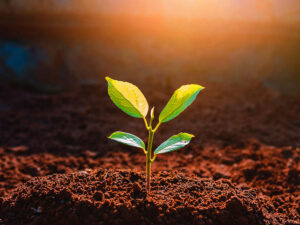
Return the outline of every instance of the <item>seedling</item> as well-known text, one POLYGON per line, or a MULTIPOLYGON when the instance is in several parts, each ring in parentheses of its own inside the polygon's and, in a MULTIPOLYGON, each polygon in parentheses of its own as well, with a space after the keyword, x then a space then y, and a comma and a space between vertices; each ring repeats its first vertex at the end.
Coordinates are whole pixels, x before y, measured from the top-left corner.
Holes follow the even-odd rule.
POLYGON ((147 100, 140 90, 134 85, 130 83, 116 80, 106 77, 108 84, 108 93, 111 99, 115 104, 119 108, 130 116, 143 119, 149 134, 147 149, 145 143, 138 137, 129 133, 118 131, 111 134, 108 138, 124 144, 142 149, 146 156, 146 189, 148 193, 150 190, 151 165, 156 159, 157 155, 177 150, 189 144, 194 135, 186 133, 180 133, 171 137, 156 148, 153 154, 152 149, 154 135, 162 123, 168 122, 176 117, 186 109, 194 101, 198 94, 204 87, 194 84, 184 85, 177 89, 159 116, 159 120, 156 126, 153 126, 154 114, 154 106, 151 110, 149 124, 146 119, 149 108, 147 100))

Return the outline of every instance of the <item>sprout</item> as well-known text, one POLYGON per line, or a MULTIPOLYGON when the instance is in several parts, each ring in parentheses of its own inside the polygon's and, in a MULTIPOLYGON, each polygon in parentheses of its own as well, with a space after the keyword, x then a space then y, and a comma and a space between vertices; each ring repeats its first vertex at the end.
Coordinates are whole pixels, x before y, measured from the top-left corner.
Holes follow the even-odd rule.
POLYGON ((186 133, 180 133, 171 137, 155 149, 154 153, 152 153, 153 138, 155 133, 162 123, 168 122, 176 117, 186 109, 194 101, 198 94, 204 87, 194 84, 184 85, 177 89, 159 116, 159 120, 156 126, 153 126, 154 114, 154 106, 151 110, 149 123, 147 122, 146 117, 148 113, 149 107, 147 100, 140 90, 134 85, 130 83, 116 80, 106 77, 108 84, 108 93, 111 99, 119 108, 130 116, 143 119, 146 127, 149 133, 148 144, 146 149, 145 143, 138 137, 129 133, 118 131, 110 135, 109 138, 116 141, 124 144, 142 149, 146 156, 146 189, 148 193, 150 190, 151 165, 156 159, 157 155, 177 150, 189 144, 194 135, 186 133))

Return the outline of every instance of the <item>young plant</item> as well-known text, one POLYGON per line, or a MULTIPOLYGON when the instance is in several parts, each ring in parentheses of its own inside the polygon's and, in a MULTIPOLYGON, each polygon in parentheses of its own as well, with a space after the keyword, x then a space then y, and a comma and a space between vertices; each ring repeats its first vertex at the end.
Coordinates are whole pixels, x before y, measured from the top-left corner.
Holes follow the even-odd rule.
POLYGON ((168 122, 176 117, 181 113, 194 101, 198 94, 204 87, 194 84, 184 85, 177 89, 159 116, 159 120, 156 126, 153 126, 154 112, 154 106, 151 110, 149 124, 146 119, 149 108, 147 100, 139 89, 134 85, 130 83, 116 80, 106 77, 108 84, 108 93, 111 99, 115 104, 119 108, 130 116, 143 119, 149 134, 147 149, 145 143, 138 137, 129 133, 118 131, 111 134, 108 138, 124 144, 142 149, 146 156, 146 190, 150 192, 151 165, 158 155, 180 149, 188 144, 194 136, 194 135, 186 133, 180 133, 171 137, 155 149, 154 154, 152 154, 152 148, 154 135, 162 123, 168 122))

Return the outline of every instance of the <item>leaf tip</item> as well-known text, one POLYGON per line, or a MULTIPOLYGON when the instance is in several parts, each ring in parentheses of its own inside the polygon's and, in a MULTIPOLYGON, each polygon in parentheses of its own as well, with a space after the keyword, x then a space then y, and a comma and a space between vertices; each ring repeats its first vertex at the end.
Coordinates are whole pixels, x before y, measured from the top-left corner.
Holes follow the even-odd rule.
POLYGON ((200 85, 196 84, 197 89, 200 91, 204 89, 205 89, 205 87, 200 85))
POLYGON ((117 132, 115 132, 113 133, 106 138, 111 139, 112 139, 113 135, 117 132))
POLYGON ((109 82, 112 80, 110 77, 106 76, 105 79, 108 83, 109 82))
POLYGON ((186 137, 191 138, 189 139, 196 137, 192 134, 186 133, 181 132, 180 134, 179 132, 179 136, 186 137))

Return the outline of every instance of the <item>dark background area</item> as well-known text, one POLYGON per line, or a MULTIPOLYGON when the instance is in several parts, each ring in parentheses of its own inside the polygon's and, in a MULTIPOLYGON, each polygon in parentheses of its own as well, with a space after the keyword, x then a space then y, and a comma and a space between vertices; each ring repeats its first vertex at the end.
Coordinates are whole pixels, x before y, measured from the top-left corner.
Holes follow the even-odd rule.
POLYGON ((104 75, 110 75, 124 80, 155 79, 175 83, 213 81, 235 83, 244 83, 254 78, 268 87, 290 95, 299 92, 300 52, 300 34, 298 12, 299 8, 297 1, 288 1, 283 4, 279 1, 245 1, 242 5, 235 1, 227 1, 221 5, 214 1, 210 3, 189 1, 184 4, 176 1, 169 5, 167 1, 142 3, 121 1, 108 3, 104 1, 31 1, 27 2, 8 0, 0 3, 0 76, 11 82, 43 92, 55 92, 84 83, 95 83, 102 82, 104 75))

